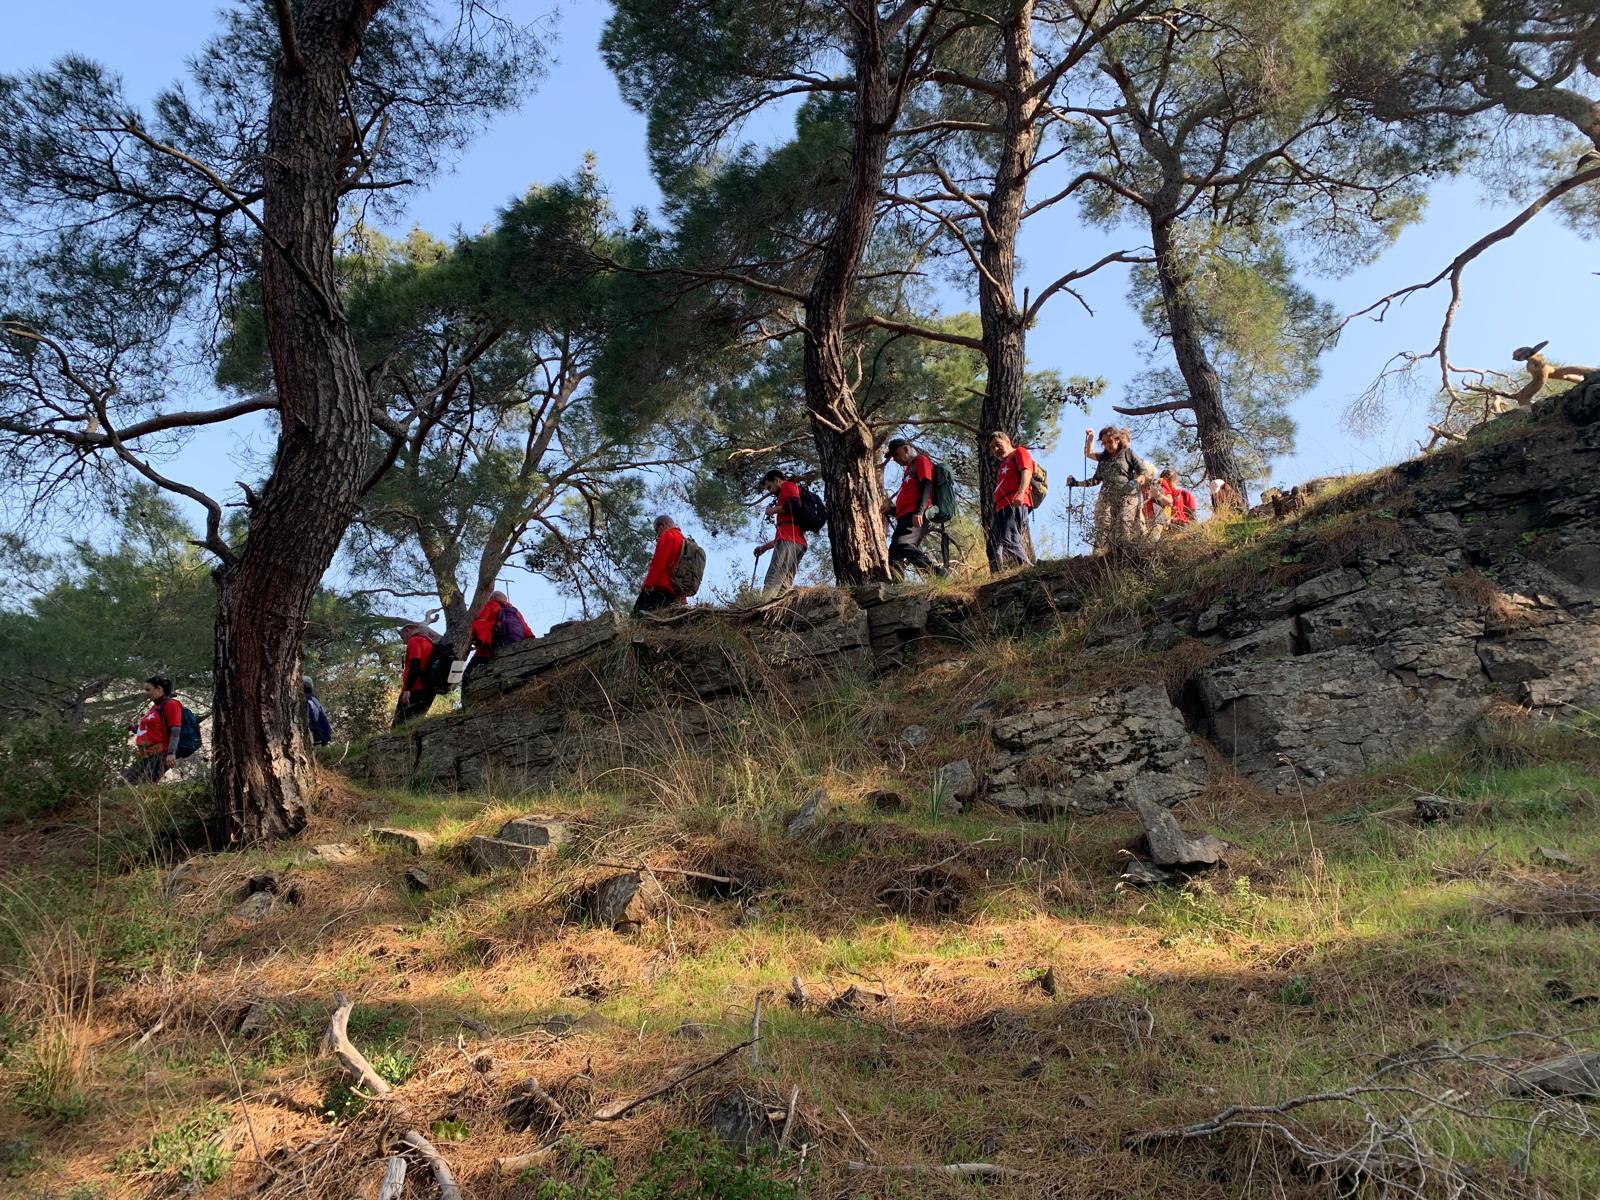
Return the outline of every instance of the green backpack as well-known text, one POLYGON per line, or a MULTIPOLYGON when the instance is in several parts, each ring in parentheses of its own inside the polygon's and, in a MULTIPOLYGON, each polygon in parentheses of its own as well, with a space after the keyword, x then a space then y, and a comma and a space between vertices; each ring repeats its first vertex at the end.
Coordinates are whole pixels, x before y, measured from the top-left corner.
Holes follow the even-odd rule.
POLYGON ((939 522, 948 521, 956 515, 958 504, 954 478, 948 467, 943 462, 935 462, 933 470, 932 508, 928 515, 929 519, 939 522))

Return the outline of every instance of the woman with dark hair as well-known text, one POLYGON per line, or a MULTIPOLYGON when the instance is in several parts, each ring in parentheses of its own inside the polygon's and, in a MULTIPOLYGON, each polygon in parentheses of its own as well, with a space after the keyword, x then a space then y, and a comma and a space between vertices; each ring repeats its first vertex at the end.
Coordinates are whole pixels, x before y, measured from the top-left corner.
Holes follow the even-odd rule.
POLYGON ((158 782, 167 769, 175 765, 182 727, 182 706, 173 695, 173 683, 168 677, 152 676, 143 685, 150 706, 129 725, 129 732, 134 734, 138 760, 123 773, 123 778, 129 783, 158 782))

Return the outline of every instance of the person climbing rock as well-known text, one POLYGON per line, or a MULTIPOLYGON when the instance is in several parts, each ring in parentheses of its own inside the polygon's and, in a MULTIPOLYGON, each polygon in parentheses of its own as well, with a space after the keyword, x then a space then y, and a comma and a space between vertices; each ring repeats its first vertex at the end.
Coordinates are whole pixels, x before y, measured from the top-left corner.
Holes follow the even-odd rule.
POLYGON ((765 513, 776 518, 775 538, 754 548, 756 558, 770 550, 772 554, 763 587, 763 596, 770 597, 790 590, 808 543, 801 525, 803 500, 800 485, 787 477, 781 470, 773 469, 762 478, 762 487, 774 499, 766 506, 765 513))
POLYGON ((906 566, 910 565, 923 573, 944 574, 920 546, 932 526, 925 516, 934 502, 935 461, 905 438, 894 438, 887 442, 885 464, 893 462, 903 468, 902 480, 894 498, 893 509, 894 522, 888 559, 896 578, 903 578, 906 566))
POLYGON ((673 583, 673 573, 684 551, 685 541, 683 533, 673 518, 664 514, 656 518, 654 526, 657 538, 653 554, 637 600, 632 611, 636 617, 648 612, 686 603, 685 597, 679 595, 673 583))
POLYGON ((434 659, 442 653, 449 654, 448 643, 444 643, 433 630, 419 623, 407 623, 399 632, 405 643, 401 692, 392 726, 396 727, 426 715, 441 689, 437 685, 437 672, 434 667, 434 659))
POLYGON ((475 660, 488 660, 496 649, 522 641, 534 635, 518 610, 510 602, 505 592, 496 589, 474 618, 471 625, 472 645, 475 660))

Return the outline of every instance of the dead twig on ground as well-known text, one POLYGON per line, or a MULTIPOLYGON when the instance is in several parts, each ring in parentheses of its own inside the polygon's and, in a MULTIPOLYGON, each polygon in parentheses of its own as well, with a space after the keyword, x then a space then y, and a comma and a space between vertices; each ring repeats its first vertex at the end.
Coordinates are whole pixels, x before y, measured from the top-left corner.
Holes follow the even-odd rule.
POLYGON ((646 1103, 674 1090, 691 1079, 711 1070, 732 1058, 741 1051, 753 1045, 756 1039, 752 1038, 730 1048, 715 1058, 690 1070, 662 1087, 631 1100, 615 1102, 594 1111, 591 1120, 605 1122, 617 1120, 646 1103))
POLYGON ((402 1137, 403 1142, 414 1150, 427 1161, 432 1171, 439 1189, 441 1200, 462 1200, 462 1193, 447 1162, 427 1138, 417 1130, 412 1129, 405 1132, 402 1137))
POLYGON ((385 1173, 378 1192, 377 1200, 400 1200, 403 1195, 407 1166, 405 1159, 398 1155, 392 1155, 386 1160, 385 1173))
POLYGON ((330 1018, 329 1026, 322 1043, 323 1051, 337 1057, 347 1072, 352 1075, 365 1091, 377 1097, 386 1094, 392 1089, 348 1038, 348 1021, 355 1002, 343 993, 337 993, 334 998, 336 1007, 330 1018))
POLYGON ((852 1174, 936 1175, 950 1177, 1024 1178, 1029 1177, 1029 1173, 988 1163, 958 1163, 941 1165, 919 1164, 873 1164, 851 1161, 846 1164, 847 1171, 852 1174))

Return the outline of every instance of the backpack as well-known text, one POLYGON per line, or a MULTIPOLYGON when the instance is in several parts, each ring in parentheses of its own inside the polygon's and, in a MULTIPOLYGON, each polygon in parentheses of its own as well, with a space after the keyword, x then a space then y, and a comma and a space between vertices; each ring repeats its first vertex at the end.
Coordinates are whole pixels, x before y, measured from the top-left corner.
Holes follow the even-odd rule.
POLYGON ((1030 507, 1036 509, 1041 506, 1047 495, 1049 486, 1047 473, 1041 464, 1035 461, 1033 472, 1030 483, 1030 507))
POLYGON ((314 696, 307 696, 309 726, 314 745, 325 745, 332 741, 333 733, 330 719, 325 709, 314 696))
POLYGON ((197 716, 186 706, 180 705, 181 713, 181 723, 177 745, 174 752, 177 758, 186 758, 191 756, 198 750, 201 740, 201 733, 197 716))
POLYGON ((492 647, 517 643, 531 635, 531 631, 520 613, 514 606, 506 602, 497 614, 492 636, 492 647))
POLYGON ((816 533, 824 530, 828 520, 828 509, 825 501, 811 489, 800 485, 798 500, 792 502, 791 514, 798 529, 807 533, 816 533))
POLYGON ((693 539, 685 535, 682 548, 677 562, 671 570, 669 577, 673 591, 679 597, 686 599, 697 593, 703 580, 706 564, 706 553, 693 539))
POLYGON ((450 677, 454 656, 453 644, 446 640, 435 642, 424 672, 424 686, 435 694, 444 694, 450 690, 450 677))
POLYGON ((948 521, 956 515, 957 501, 954 478, 948 467, 941 462, 935 462, 933 480, 933 504, 937 515, 934 519, 940 522, 948 521))

